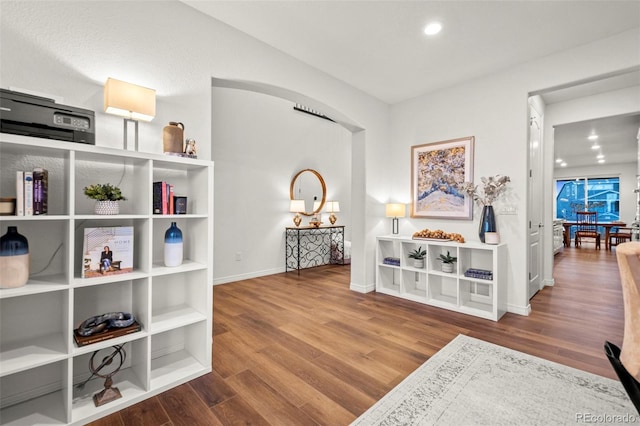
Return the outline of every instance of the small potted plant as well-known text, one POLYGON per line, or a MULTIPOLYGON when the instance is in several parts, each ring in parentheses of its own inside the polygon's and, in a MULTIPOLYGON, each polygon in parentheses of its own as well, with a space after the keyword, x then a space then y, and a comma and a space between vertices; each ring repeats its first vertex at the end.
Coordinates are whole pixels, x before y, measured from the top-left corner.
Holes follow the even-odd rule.
POLYGON ((408 256, 409 258, 413 259, 414 267, 419 268, 424 268, 425 266, 425 261, 426 251, 424 248, 423 250, 421 246, 416 249, 410 252, 408 256))
POLYGON ((122 194, 120 188, 119 188, 108 183, 105 184, 96 184, 90 185, 84 188, 84 193, 88 198, 96 200, 95 211, 96 214, 105 215, 119 214, 119 200, 127 200, 122 194))
POLYGON ((442 253, 440 254, 439 255, 439 259, 442 263, 442 270, 443 272, 452 273, 454 268, 454 263, 457 259, 457 257, 453 256, 451 256, 449 251, 448 250, 446 255, 442 253))

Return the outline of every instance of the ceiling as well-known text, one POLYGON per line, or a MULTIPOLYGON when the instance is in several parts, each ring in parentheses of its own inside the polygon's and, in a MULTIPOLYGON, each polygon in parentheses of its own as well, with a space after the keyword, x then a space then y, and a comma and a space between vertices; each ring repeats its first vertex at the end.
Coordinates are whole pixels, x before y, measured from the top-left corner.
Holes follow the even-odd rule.
MULTIPOLYGON (((637 139, 640 128, 640 113, 636 113, 567 124, 555 127, 554 131, 555 149, 555 157, 567 161, 567 167, 597 166, 597 154, 604 155, 605 164, 629 163, 637 160, 638 143, 637 139), (601 148, 592 149, 593 141, 586 139, 591 134, 598 135, 597 143, 601 148)), ((559 169, 560 165, 556 163, 554 167, 559 169)))
MULTIPOLYGON (((638 156, 638 136, 640 136, 640 110, 638 113, 593 119, 560 125, 554 127, 554 154, 556 159, 562 159, 567 165, 555 162, 553 168, 595 166, 599 165, 597 155, 604 154, 604 165, 634 162, 638 156), (586 138, 593 134, 599 135, 597 141, 600 148, 592 149, 593 142, 586 138)), ((640 70, 635 70, 614 76, 545 93, 541 95, 546 105, 557 103, 599 94, 621 89, 628 89, 635 90, 640 99, 640 70)))
POLYGON ((640 0, 607 1, 407 1, 403 0, 381 1, 343 1, 325 0, 257 1, 181 0, 186 4, 369 94, 391 104, 472 79, 635 28, 640 27, 640 0), (434 19, 443 23, 443 31, 430 38, 422 34, 423 26, 434 19))
MULTIPOLYGON (((528 62, 549 55, 635 28, 640 27, 640 0, 604 1, 481 1, 408 1, 402 0, 380 1, 300 0, 280 1, 266 0, 260 1, 180 0, 184 3, 387 103, 392 104, 528 62), (442 21, 443 29, 437 36, 428 37, 423 34, 423 27, 432 20, 442 21)), ((636 136, 640 127, 637 116, 578 123, 556 128, 555 137, 556 154, 572 166, 595 165, 594 153, 583 138, 592 131, 597 131, 608 164, 629 161, 629 155, 636 156, 636 136)), ((640 86, 640 73, 636 72, 543 94, 545 103, 554 103, 625 87, 640 86)))

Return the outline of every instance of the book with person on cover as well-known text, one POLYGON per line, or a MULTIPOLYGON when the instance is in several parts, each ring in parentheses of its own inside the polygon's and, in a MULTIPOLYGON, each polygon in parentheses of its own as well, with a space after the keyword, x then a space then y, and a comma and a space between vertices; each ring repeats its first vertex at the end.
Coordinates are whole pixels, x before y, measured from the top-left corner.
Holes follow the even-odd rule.
POLYGON ((116 226, 112 227, 107 227, 85 228, 83 240, 83 255, 81 273, 82 278, 102 277, 106 275, 128 273, 133 271, 134 249, 134 228, 131 226, 116 226))

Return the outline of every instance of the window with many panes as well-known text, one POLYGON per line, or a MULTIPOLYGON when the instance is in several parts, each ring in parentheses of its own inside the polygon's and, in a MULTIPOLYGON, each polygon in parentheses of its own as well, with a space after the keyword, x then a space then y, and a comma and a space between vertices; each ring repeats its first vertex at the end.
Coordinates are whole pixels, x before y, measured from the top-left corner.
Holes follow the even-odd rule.
POLYGON ((598 221, 607 222, 619 220, 619 177, 608 177, 590 178, 582 177, 584 178, 566 179, 560 179, 556 180, 556 217, 559 219, 564 219, 568 221, 576 221, 576 211, 594 211, 598 212, 598 221))

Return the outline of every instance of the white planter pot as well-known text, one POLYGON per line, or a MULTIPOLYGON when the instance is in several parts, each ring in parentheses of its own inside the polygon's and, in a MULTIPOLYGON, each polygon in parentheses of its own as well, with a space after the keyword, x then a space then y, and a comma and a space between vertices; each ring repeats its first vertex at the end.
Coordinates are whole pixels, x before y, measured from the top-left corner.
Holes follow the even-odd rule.
POLYGON ((413 263, 415 268, 424 269, 425 265, 425 259, 413 259, 413 263))
POLYGON ((448 273, 452 273, 454 269, 454 264, 452 263, 442 263, 442 271, 448 273))
POLYGON ((95 208, 95 214, 102 215, 115 215, 119 214, 119 201, 96 201, 95 208))

